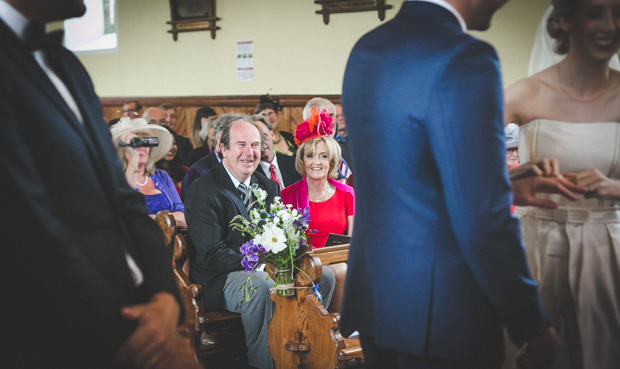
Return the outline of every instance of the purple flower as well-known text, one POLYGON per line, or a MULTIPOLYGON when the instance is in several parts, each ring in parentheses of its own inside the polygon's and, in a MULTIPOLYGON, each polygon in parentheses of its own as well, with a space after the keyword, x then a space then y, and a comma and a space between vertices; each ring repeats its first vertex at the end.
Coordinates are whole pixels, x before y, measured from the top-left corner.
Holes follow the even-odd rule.
POLYGON ((262 253, 267 253, 267 250, 260 244, 255 245, 257 246, 258 250, 262 253))
POLYGON ((257 255, 249 255, 245 258, 249 259, 247 260, 253 263, 257 263, 259 260, 259 256, 257 255))
POLYGON ((244 268, 246 273, 247 273, 251 272, 254 266, 254 263, 251 262, 244 257, 241 261, 242 268, 243 266, 244 268))
POLYGON ((258 250, 259 252, 258 246, 252 243, 248 248, 248 253, 251 254, 257 254, 258 250))
POLYGON ((252 241, 247 241, 247 242, 243 244, 240 248, 240 253, 244 255, 247 255, 250 251, 250 249, 249 249, 252 244, 252 241))

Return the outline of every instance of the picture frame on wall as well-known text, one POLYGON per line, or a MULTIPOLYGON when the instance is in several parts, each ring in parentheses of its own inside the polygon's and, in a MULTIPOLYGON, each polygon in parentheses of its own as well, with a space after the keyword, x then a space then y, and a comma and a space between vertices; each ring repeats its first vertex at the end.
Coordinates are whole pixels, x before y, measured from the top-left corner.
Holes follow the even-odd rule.
POLYGON ((178 33, 198 31, 211 31, 211 38, 215 40, 216 31, 220 29, 215 23, 221 19, 216 17, 215 10, 216 0, 169 0, 171 12, 171 20, 166 23, 173 27, 167 32, 172 34, 175 42, 178 38, 178 33))

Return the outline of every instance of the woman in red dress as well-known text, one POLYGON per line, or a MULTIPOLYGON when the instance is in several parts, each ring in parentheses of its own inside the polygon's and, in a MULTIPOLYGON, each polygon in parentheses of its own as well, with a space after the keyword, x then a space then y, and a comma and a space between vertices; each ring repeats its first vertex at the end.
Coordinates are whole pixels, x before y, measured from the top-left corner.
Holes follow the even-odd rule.
MULTIPOLYGON (((295 135, 295 140, 298 145, 296 161, 296 168, 303 178, 282 191, 282 200, 284 204, 290 204, 296 209, 309 207, 310 215, 310 229, 317 231, 307 233, 309 244, 314 248, 323 247, 330 233, 352 235, 355 210, 355 196, 353 188, 336 180, 338 167, 341 159, 341 150, 336 140, 329 136, 333 131, 331 123, 333 119, 323 111, 319 116, 313 108, 312 117, 298 126, 295 135)), ((336 276, 336 285, 329 311, 339 311, 344 287, 344 277, 346 273, 346 263, 337 263, 329 266, 336 276)))

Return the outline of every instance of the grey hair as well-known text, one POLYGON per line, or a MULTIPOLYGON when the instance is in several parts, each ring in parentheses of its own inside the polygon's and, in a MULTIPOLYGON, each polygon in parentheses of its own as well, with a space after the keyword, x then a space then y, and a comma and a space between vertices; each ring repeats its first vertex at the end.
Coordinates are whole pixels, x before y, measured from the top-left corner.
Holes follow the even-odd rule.
POLYGON ((216 116, 212 116, 212 117, 207 118, 207 120, 201 129, 199 133, 199 137, 204 141, 207 139, 209 130, 211 128, 214 126, 214 123, 217 118, 216 116))
POLYGON ((319 115, 323 110, 327 110, 328 107, 331 107, 333 112, 335 113, 335 107, 333 103, 329 100, 325 98, 319 97, 315 97, 308 101, 303 110, 302 114, 304 121, 311 118, 311 111, 314 107, 319 115))
POLYGON ((259 122, 260 121, 262 123, 271 131, 273 126, 272 126, 271 122, 263 116, 259 114, 256 114, 251 116, 251 117, 255 122, 259 122))
POLYGON ((229 125, 238 120, 243 120, 249 117, 245 114, 233 112, 229 113, 220 114, 217 119, 213 123, 214 130, 213 133, 213 138, 212 147, 218 151, 216 147, 217 143, 217 133, 221 134, 225 126, 229 125))

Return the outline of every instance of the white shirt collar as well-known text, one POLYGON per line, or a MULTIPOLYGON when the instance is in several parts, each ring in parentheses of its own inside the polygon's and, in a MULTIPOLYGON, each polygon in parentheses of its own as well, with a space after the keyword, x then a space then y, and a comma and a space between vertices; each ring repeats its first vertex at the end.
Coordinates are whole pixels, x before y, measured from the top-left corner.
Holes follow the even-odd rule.
MULTIPOLYGON (((233 183, 235 188, 237 188, 241 182, 234 177, 226 167, 227 166, 223 163, 222 163, 233 183)), ((251 174, 244 183, 248 189, 250 188, 251 180, 251 174)))
POLYGON ((10 5, 3 0, 0 0, 0 19, 5 22, 10 29, 14 32, 21 41, 23 41, 25 29, 29 21, 26 17, 10 5))
POLYGON ((446 9, 452 13, 457 19, 463 31, 463 32, 467 32, 467 26, 464 19, 460 13, 450 4, 444 0, 407 0, 410 1, 423 1, 436 4, 446 9))
POLYGON ((261 159, 260 164, 263 169, 264 169, 265 173, 268 173, 270 166, 272 164, 277 168, 279 169, 279 166, 277 160, 277 155, 274 154, 274 157, 271 163, 265 161, 262 161, 261 159))

